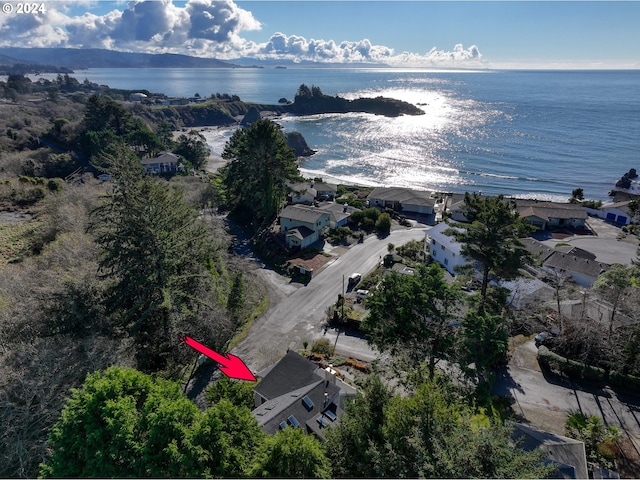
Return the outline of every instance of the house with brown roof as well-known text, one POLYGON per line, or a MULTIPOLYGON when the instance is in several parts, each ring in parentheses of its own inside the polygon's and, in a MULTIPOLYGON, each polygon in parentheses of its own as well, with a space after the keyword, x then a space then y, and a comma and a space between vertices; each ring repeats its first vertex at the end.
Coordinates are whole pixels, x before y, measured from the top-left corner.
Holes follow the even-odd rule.
POLYGON ((541 229, 569 227, 574 228, 585 228, 588 216, 585 210, 578 204, 537 201, 536 200, 515 199, 517 213, 529 223, 541 229))

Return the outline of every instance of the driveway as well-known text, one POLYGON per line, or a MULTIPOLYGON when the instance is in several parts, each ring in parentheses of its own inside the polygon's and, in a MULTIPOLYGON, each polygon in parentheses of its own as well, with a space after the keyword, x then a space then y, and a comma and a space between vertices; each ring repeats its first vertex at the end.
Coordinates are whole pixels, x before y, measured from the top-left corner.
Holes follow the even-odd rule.
POLYGON ((535 427, 558 434, 565 435, 564 424, 569 411, 581 411, 588 415, 594 415, 602 418, 606 425, 613 425, 623 430, 623 435, 629 439, 640 455, 640 398, 621 394, 607 388, 602 389, 583 385, 542 372, 536 359, 537 350, 532 339, 516 348, 507 367, 501 370, 494 386, 494 393, 503 396, 512 396, 515 414, 535 427))
POLYGON ((353 356, 364 360, 371 360, 377 357, 377 353, 369 347, 362 336, 340 332, 330 330, 325 334, 323 326, 325 319, 325 309, 336 301, 343 288, 343 278, 347 279, 354 272, 365 274, 375 267, 383 255, 387 253, 387 243, 400 245, 412 240, 423 240, 425 235, 425 229, 421 228, 393 230, 390 235, 382 239, 372 236, 368 238, 361 244, 355 244, 344 253, 332 261, 305 286, 299 286, 267 269, 261 269, 257 272, 271 287, 271 306, 265 315, 255 321, 246 338, 232 350, 233 354, 239 356, 253 372, 259 371, 280 359, 288 349, 301 349, 305 340, 311 346, 313 341, 326 335, 333 343, 338 338, 336 350, 340 354, 353 356))
POLYGON ((576 235, 561 239, 550 239, 542 240, 543 243, 552 248, 559 243, 567 243, 573 246, 581 248, 595 254, 597 261, 610 264, 617 263, 628 265, 636 258, 638 246, 638 239, 632 235, 628 235, 624 236, 621 228, 598 218, 590 217, 587 223, 595 235, 583 236, 585 235, 576 235))

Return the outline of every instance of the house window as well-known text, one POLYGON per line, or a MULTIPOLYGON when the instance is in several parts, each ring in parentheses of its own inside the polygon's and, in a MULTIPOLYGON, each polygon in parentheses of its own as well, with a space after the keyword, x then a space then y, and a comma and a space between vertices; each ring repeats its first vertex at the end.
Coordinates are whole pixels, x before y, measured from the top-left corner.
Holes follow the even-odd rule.
POLYGON ((444 250, 445 248, 445 246, 443 245, 441 245, 441 249, 444 250))
POLYGON ((432 255, 435 257, 437 253, 437 251, 433 250, 432 251, 432 255))
POLYGON ((446 257, 444 260, 444 264, 447 265, 448 265, 448 260, 446 257))
POLYGON ((436 243, 435 239, 431 239, 431 243, 434 244, 436 243))

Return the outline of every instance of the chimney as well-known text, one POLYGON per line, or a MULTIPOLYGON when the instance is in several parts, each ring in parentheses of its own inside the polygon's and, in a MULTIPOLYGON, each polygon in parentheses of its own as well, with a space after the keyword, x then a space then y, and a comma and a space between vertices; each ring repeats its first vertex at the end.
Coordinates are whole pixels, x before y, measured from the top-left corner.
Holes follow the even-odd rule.
POLYGON ((325 379, 327 382, 335 385, 336 383, 336 372, 332 367, 332 365, 329 365, 329 366, 325 368, 325 379))
POLYGON ((349 204, 344 204, 343 207, 343 213, 347 213, 348 205, 349 204))

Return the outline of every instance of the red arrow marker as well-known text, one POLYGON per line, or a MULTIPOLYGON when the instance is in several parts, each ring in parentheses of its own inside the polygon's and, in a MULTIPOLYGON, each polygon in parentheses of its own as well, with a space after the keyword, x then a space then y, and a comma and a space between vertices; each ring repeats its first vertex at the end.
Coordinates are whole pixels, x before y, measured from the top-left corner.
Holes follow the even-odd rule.
POLYGON ((229 353, 223 355, 219 354, 202 344, 187 336, 179 339, 196 350, 210 358, 221 365, 220 370, 228 377, 251 381, 256 381, 255 377, 241 359, 229 353))

